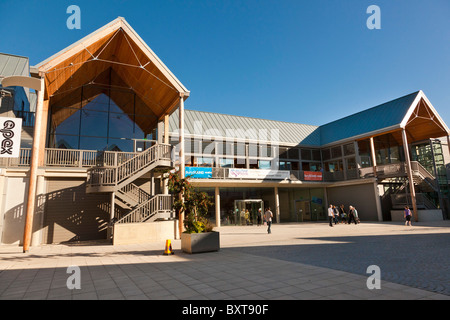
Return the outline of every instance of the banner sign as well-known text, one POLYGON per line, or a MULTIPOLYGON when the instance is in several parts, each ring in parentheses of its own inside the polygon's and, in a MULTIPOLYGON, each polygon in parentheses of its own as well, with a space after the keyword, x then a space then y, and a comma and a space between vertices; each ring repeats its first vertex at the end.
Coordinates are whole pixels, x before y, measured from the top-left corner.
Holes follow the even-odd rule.
POLYGON ((22 118, 14 118, 0 117, 0 157, 18 158, 20 154, 21 133, 22 123, 22 118))
POLYGON ((316 172, 308 171, 304 171, 304 180, 307 181, 322 181, 322 172, 316 172))
POLYGON ((203 179, 201 178, 212 178, 212 168, 210 167, 185 167, 185 176, 188 177, 194 178, 198 179, 197 178, 203 179))
POLYGON ((228 176, 229 178, 252 179, 269 179, 282 180, 290 178, 290 171, 282 170, 274 170, 252 169, 231 169, 230 167, 228 176))

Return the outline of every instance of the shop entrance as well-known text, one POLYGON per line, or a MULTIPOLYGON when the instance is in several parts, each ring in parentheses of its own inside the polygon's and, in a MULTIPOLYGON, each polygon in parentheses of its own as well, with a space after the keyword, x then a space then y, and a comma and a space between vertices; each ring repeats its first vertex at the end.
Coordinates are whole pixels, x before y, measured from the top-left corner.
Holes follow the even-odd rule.
POLYGON ((263 200, 259 199, 249 199, 245 200, 234 200, 234 225, 255 225, 263 223, 262 218, 263 213, 264 215, 264 207, 263 209, 264 204, 263 200), (259 221, 258 219, 258 212, 261 208, 261 216, 259 221))
POLYGON ((295 208, 297 216, 297 222, 311 221, 311 210, 310 201, 299 200, 295 200, 295 208))

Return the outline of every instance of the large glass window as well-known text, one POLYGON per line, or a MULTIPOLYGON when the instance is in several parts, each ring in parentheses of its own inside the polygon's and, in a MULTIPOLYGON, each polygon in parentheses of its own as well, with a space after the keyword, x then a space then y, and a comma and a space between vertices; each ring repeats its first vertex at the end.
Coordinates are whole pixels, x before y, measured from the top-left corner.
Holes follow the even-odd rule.
POLYGON ((71 96, 61 98, 57 96, 50 99, 50 106, 51 114, 48 147, 55 148, 98 150, 110 150, 130 152, 134 151, 133 139, 156 139, 155 132, 157 118, 147 106, 130 90, 107 88, 94 85, 87 85, 71 92, 71 96))

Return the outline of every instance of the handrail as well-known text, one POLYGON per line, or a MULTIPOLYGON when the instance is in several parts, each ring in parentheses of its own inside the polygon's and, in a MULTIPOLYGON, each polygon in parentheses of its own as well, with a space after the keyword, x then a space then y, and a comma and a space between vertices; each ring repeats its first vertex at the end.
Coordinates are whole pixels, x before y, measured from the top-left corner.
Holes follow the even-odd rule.
POLYGON ((144 222, 151 217, 161 212, 168 212, 172 211, 172 195, 156 195, 146 201, 141 203, 134 209, 129 213, 117 221, 116 223, 140 223, 144 222))
POLYGON ((118 195, 120 198, 119 194, 122 193, 129 197, 132 200, 137 203, 148 201, 152 196, 133 183, 131 183, 127 185, 118 190, 118 195))
POLYGON ((87 185, 92 186, 117 186, 138 173, 138 172, 147 168, 157 161, 160 160, 164 160, 171 161, 171 145, 163 144, 156 144, 143 152, 139 153, 118 166, 114 167, 100 167, 100 166, 89 168, 87 171, 87 185))

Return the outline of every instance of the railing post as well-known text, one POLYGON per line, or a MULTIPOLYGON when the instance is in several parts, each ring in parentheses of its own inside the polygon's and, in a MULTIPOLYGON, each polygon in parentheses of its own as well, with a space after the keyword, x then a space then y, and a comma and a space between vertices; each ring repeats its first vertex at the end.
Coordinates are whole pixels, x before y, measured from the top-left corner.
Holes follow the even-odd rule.
POLYGON ((83 150, 80 150, 79 153, 79 163, 78 167, 83 167, 83 150))

